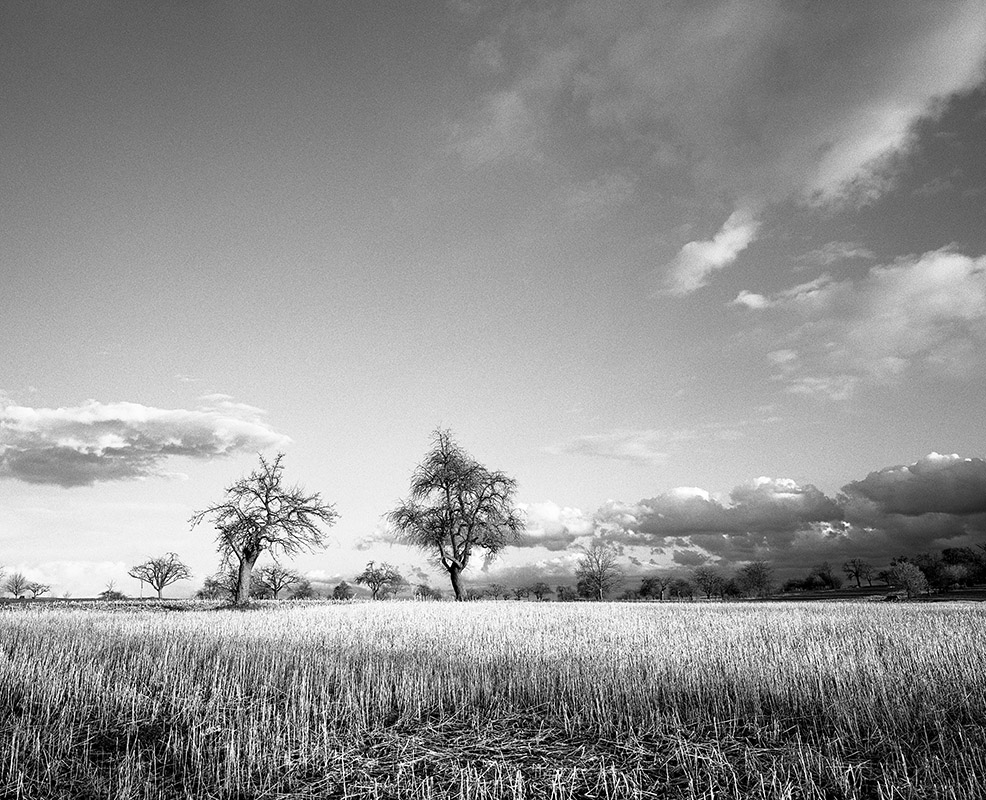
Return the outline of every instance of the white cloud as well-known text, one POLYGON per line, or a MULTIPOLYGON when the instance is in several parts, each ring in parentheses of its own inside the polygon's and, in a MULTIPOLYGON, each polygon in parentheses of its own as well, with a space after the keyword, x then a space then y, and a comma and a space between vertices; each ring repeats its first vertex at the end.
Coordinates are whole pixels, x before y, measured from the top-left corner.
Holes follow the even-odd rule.
POLYGON ((690 566, 712 559, 728 564, 763 558, 784 569, 804 569, 827 559, 836 564, 854 556, 885 564, 898 555, 978 544, 986 530, 986 460, 933 453, 912 464, 887 467, 845 485, 839 495, 832 499, 810 484, 801 484, 791 479, 762 477, 734 489, 726 501, 696 487, 680 487, 631 504, 609 501, 595 513, 596 531, 610 541, 629 546, 646 546, 669 555, 674 563, 690 566))
POLYGON ((102 481, 126 480, 161 474, 160 465, 168 456, 181 456, 199 459, 222 457, 233 453, 286 445, 290 439, 272 430, 263 420, 261 409, 233 402, 226 396, 211 396, 208 403, 195 410, 154 408, 131 402, 103 403, 91 400, 77 407, 34 408, 9 404, 0 407, 0 478, 10 478, 32 483, 59 485, 65 487, 89 485, 102 481))
POLYGON ((826 275, 807 283, 750 302, 751 293, 743 292, 732 303, 765 315, 762 320, 789 346, 770 355, 781 379, 791 392, 802 394, 822 393, 837 399, 847 397, 861 381, 895 383, 915 367, 959 375, 983 366, 981 348, 986 339, 986 256, 973 258, 945 248, 901 259, 890 265, 872 267, 864 277, 837 281, 826 275), (775 357, 777 353, 787 354, 783 361, 775 357))
POLYGON ((731 214, 717 234, 710 240, 689 242, 683 246, 671 266, 668 281, 668 293, 679 296, 689 294, 706 285, 711 274, 730 265, 737 257, 755 238, 759 224, 749 211, 739 210, 731 214))
POLYGON ((593 533, 595 526, 592 515, 586 514, 577 508, 562 507, 555 503, 549 501, 540 503, 518 504, 525 517, 526 528, 520 544, 523 547, 543 547, 548 550, 563 550, 575 540, 593 533))
POLYGON ((882 514, 898 514, 910 516, 939 513, 963 516, 973 514, 986 514, 986 460, 975 458, 963 458, 956 454, 944 455, 934 452, 912 464, 888 467, 871 473, 864 479, 852 482, 842 489, 851 503, 863 501, 870 503, 882 514))

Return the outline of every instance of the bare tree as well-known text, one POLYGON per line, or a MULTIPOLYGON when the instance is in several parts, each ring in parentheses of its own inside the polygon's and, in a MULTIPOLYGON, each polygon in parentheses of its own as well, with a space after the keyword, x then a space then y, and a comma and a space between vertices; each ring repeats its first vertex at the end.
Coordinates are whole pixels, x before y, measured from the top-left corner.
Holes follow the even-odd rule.
MULTIPOLYGON (((235 602, 238 585, 238 569, 228 564, 214 574, 207 576, 202 587, 196 592, 195 597, 199 599, 220 600, 235 602)), ((261 583, 258 574, 255 572, 250 575, 249 594, 250 599, 263 599, 269 596, 269 589, 261 583)))
POLYGON ((331 525, 339 518, 333 505, 322 502, 319 493, 308 495, 299 487, 286 487, 283 482, 283 453, 278 453, 274 460, 269 462, 260 455, 260 467, 226 489, 226 500, 196 513, 189 521, 193 528, 209 516, 216 528, 218 549, 224 560, 237 567, 236 605, 246 605, 249 601, 250 580, 256 560, 265 551, 290 555, 324 545, 324 535, 318 524, 331 525))
POLYGON ((488 585, 486 589, 486 594, 492 599, 497 600, 501 598, 508 599, 509 595, 509 590, 501 584, 495 582, 488 585))
POLYGON ((7 579, 4 584, 5 590, 13 594, 17 598, 22 597, 28 590, 29 581, 23 573, 19 572, 13 572, 7 579))
POLYGON ((398 570, 390 564, 382 563, 377 567, 374 561, 370 561, 364 570, 355 580, 356 584, 365 585, 371 590, 371 598, 375 600, 384 598, 388 595, 396 592, 407 582, 398 570))
POLYGON ((319 597, 308 578, 302 576, 297 583, 293 584, 289 591, 289 598, 295 600, 300 600, 311 599, 319 597))
POLYGON ((623 573, 617 562, 617 553, 613 545, 598 540, 587 548, 582 548, 584 553, 575 569, 578 591, 581 596, 593 598, 600 601, 622 581, 623 573))
POLYGON ((866 579, 870 585, 872 585, 873 566, 859 558, 854 558, 847 561, 843 564, 842 569, 849 580, 856 580, 857 588, 861 588, 861 580, 866 579))
POLYGON ((736 578, 738 584, 743 591, 753 596, 768 596, 772 591, 774 586, 773 575, 773 569, 768 562, 760 561, 753 561, 741 568, 738 572, 736 578))
POLYGON ((704 566, 700 566, 693 570, 692 575, 695 586, 701 591, 705 593, 707 599, 721 596, 724 592, 726 580, 714 567, 704 566))
POLYGON ((457 444, 448 430, 437 429, 432 436, 433 446, 412 474, 410 496, 387 515, 398 541, 418 547, 428 553, 432 561, 447 572, 457 601, 464 599, 460 576, 468 565, 474 550, 485 550, 485 562, 490 563, 504 547, 518 539, 523 527, 522 519, 514 504, 516 481, 502 472, 490 470, 476 461, 457 444))
POLYGON ((442 591, 436 588, 432 587, 427 583, 420 583, 415 587, 414 594, 415 597, 422 600, 443 600, 443 595, 442 591))
POLYGON ((686 599, 690 601, 694 599, 695 586, 691 581, 684 577, 675 577, 670 582, 668 586, 668 591, 669 597, 681 600, 686 599))
POLYGON ((665 591, 672 581, 672 576, 659 574, 656 574, 642 578, 640 589, 638 593, 641 598, 650 598, 662 601, 665 591))
POLYGON ((51 588, 49 585, 38 582, 32 582, 27 585, 26 590, 31 593, 33 599, 49 592, 51 588))
POLYGON ((124 600, 128 599, 127 595, 115 589, 115 582, 111 580, 106 585, 105 590, 98 595, 101 599, 111 601, 124 600))
POLYGON ((553 591, 549 585, 543 581, 537 581, 529 587, 532 595, 539 601, 543 601, 546 595, 553 593, 553 591))
POLYGON ((134 566, 128 574, 137 580, 148 583, 157 592, 158 600, 162 598, 163 589, 169 585, 181 580, 187 580, 192 576, 188 568, 178 557, 175 553, 169 552, 162 556, 150 559, 142 564, 134 566))
POLYGON ((281 591, 297 584, 304 578, 296 571, 276 563, 263 566, 258 572, 258 580, 270 593, 273 599, 278 599, 278 595, 281 591))

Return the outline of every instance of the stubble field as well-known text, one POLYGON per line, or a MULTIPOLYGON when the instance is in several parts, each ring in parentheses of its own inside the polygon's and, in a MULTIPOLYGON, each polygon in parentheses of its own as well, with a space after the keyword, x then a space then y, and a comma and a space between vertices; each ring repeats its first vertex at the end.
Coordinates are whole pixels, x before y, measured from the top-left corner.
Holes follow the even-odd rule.
POLYGON ((16 798, 477 798, 986 798, 986 615, 979 605, 718 604, 392 603, 265 604, 246 612, 187 605, 5 605, 0 612, 0 796, 16 798))

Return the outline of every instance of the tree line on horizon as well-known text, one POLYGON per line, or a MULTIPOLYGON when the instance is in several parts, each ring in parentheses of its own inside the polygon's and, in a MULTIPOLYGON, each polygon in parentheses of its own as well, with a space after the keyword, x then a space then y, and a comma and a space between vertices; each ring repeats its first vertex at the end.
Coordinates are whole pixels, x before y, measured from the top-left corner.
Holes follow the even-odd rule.
MULTIPOLYGON (((444 428, 432 432, 432 447, 412 473, 409 495, 385 516, 396 541, 423 550, 430 563, 447 575, 455 601, 490 598, 543 599, 552 594, 559 600, 607 600, 626 580, 615 545, 599 540, 584 548, 575 569, 575 586, 560 585, 553 589, 543 579, 508 588, 496 583, 483 588, 465 586, 461 575, 477 555, 488 565, 509 545, 517 543, 525 527, 515 501, 517 482, 503 472, 490 470, 467 453, 444 428)), ((272 461, 260 456, 260 466, 228 487, 222 500, 192 515, 192 529, 208 519, 214 526, 221 567, 206 579, 196 598, 227 599, 240 607, 257 598, 305 599, 317 596, 308 578, 282 565, 278 559, 325 546, 324 527, 331 527, 339 517, 333 504, 324 502, 320 495, 283 482, 284 454, 279 452, 272 461), (275 562, 256 568, 257 560, 267 552, 275 562)), ((860 558, 848 559, 841 570, 860 589, 864 580, 902 589, 909 597, 929 591, 944 591, 986 579, 986 545, 980 545, 981 553, 970 547, 947 548, 940 553, 897 557, 882 571, 860 558)), ((753 561, 728 574, 713 566, 699 566, 687 573, 658 573, 642 577, 638 589, 626 589, 617 599, 691 599, 704 594, 706 598, 767 597, 777 590, 772 564, 765 561, 753 561)), ((192 577, 189 569, 174 552, 135 565, 127 574, 151 587, 160 599, 166 586, 192 577)), ((392 565, 370 561, 354 582, 367 587, 373 600, 395 595, 409 584, 392 565)), ((803 577, 790 579, 779 588, 785 593, 842 588, 843 580, 831 563, 825 562, 810 569, 803 577)), ((1 586, 16 597, 38 597, 50 591, 50 586, 33 581, 16 571, 1 586)), ((415 597, 438 600, 444 592, 421 582, 412 590, 415 597)), ((346 601, 355 594, 345 580, 332 589, 332 598, 346 601)), ((104 599, 125 599, 111 582, 99 596, 104 599)))

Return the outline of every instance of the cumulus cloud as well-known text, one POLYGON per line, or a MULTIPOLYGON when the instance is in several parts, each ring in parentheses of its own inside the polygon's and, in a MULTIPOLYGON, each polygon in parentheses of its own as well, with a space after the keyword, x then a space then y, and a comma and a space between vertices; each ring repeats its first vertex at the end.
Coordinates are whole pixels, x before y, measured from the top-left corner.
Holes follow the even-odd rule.
POLYGON ((761 319, 787 347, 779 351, 790 355, 782 362, 774 362, 777 378, 787 383, 789 391, 802 394, 821 393, 836 398, 847 397, 861 381, 893 383, 915 368, 962 375, 981 364, 981 349, 986 338, 986 256, 972 258, 947 247, 921 255, 899 259, 890 265, 874 266, 863 277, 834 280, 829 274, 769 296, 743 291, 731 304, 765 316, 761 319))
POLYGON ((571 545, 574 540, 592 534, 595 526, 591 515, 583 513, 579 508, 563 507, 549 501, 540 503, 520 504, 519 508, 524 513, 526 529, 518 545, 522 547, 542 547, 550 551, 562 550, 571 545))
POLYGON ((689 294, 706 285, 711 274, 731 264, 737 257, 755 238, 759 224, 750 211, 735 211, 711 240, 689 242, 683 246, 671 266, 668 281, 668 293, 679 296, 689 294))
POLYGON ((962 458, 956 454, 946 455, 932 453, 913 464, 887 467, 869 474, 866 478, 847 484, 843 489, 847 503, 868 502, 880 513, 913 516, 936 513, 958 516, 986 513, 986 461, 978 458, 962 458))
MULTIPOLYGON (((501 160, 550 161, 573 175, 632 174, 687 210, 686 223, 697 210, 719 208, 725 199, 737 211, 794 197, 808 203, 871 199, 892 185, 891 156, 908 148, 916 120, 939 111, 944 97, 974 88, 983 78, 986 24, 980 0, 953 0, 936 4, 907 0, 877 7, 851 0, 799 5, 776 0, 755 3, 630 0, 616 5, 606 0, 579 0, 561 5, 503 4, 488 13, 473 62, 492 66, 501 79, 455 130, 455 146, 469 165, 501 160)), ((756 235, 755 221, 748 217, 709 240, 687 244, 673 264, 669 288, 685 294, 701 285, 715 270, 727 266, 756 235)))
POLYGON ((170 456, 206 459, 287 444, 289 439, 271 429, 263 419, 263 411, 254 407, 234 402, 226 395, 213 395, 203 399, 203 405, 196 410, 156 408, 130 402, 102 403, 91 400, 77 407, 36 408, 7 404, 0 406, 0 477, 38 484, 50 484, 68 487, 91 485, 97 482, 135 479, 161 474, 160 465, 170 456))
POLYGON ((596 534, 626 547, 650 547, 653 552, 669 553, 672 564, 691 567, 707 563, 734 564, 752 560, 768 560, 782 570, 803 569, 825 560, 839 563, 854 556, 885 564, 895 556, 979 543, 986 532, 986 460, 933 453, 910 465, 888 467, 846 484, 836 498, 829 497, 814 486, 787 479, 763 477, 734 489, 725 500, 697 487, 680 487, 634 503, 607 502, 593 516, 596 534))

